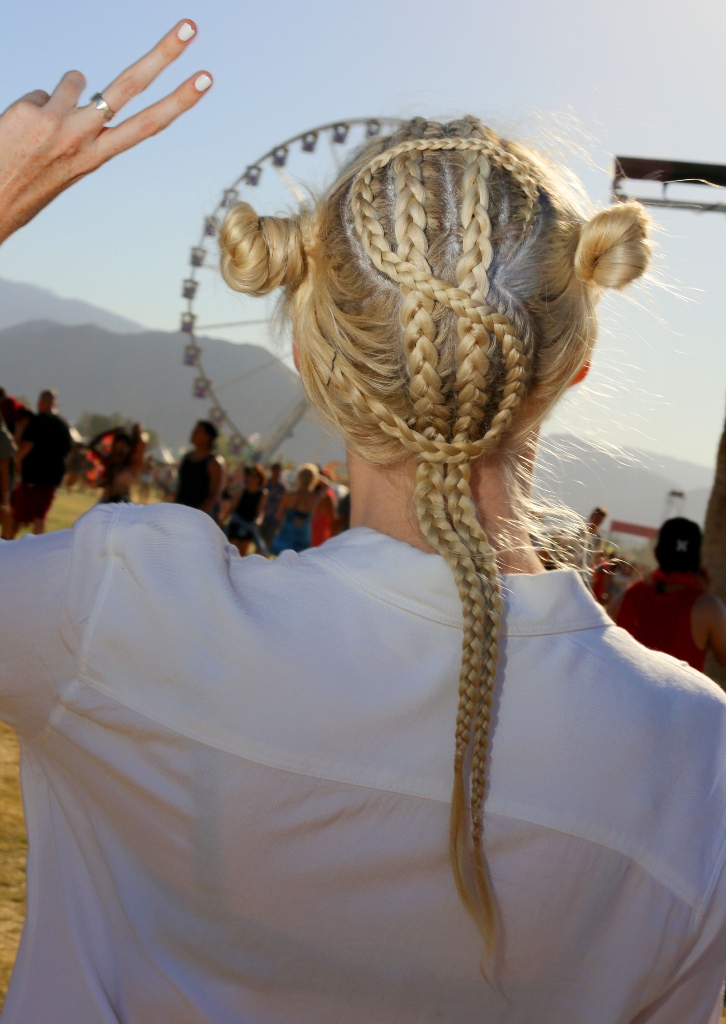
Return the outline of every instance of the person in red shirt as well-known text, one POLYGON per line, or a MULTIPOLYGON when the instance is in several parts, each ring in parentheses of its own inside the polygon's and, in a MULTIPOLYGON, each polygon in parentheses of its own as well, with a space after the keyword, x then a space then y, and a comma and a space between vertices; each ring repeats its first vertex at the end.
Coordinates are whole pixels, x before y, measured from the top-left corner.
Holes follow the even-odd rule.
POLYGON ((708 593, 708 579, 701 567, 701 530, 697 523, 679 517, 667 521, 661 528, 655 552, 659 567, 645 579, 632 584, 626 591, 618 608, 613 608, 612 613, 617 623, 647 648, 667 653, 703 672, 706 655, 710 650, 719 665, 726 665, 726 605, 716 596, 708 593))
POLYGON ((318 547, 333 536, 335 532, 337 505, 337 496, 332 488, 327 473, 322 468, 318 466, 319 478, 315 491, 316 503, 312 518, 311 533, 311 547, 318 547))
POLYGON ((5 389, 0 386, 0 414, 11 434, 14 434, 16 429, 16 421, 21 412, 25 411, 24 405, 17 399, 12 396, 8 395, 5 389))

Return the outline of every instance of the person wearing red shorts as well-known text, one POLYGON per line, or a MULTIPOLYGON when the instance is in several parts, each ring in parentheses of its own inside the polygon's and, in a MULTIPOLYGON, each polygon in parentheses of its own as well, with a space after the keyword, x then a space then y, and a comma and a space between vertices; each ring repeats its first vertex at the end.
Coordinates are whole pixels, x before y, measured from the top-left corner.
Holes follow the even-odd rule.
POLYGON ((11 506, 13 523, 11 532, 14 537, 21 525, 32 524, 33 534, 43 534, 45 527, 45 520, 53 500, 56 489, 63 477, 65 470, 65 460, 71 448, 71 436, 66 422, 55 412, 56 394, 52 389, 46 389, 39 395, 37 415, 30 420, 23 432, 17 455, 21 478, 12 495, 11 506))

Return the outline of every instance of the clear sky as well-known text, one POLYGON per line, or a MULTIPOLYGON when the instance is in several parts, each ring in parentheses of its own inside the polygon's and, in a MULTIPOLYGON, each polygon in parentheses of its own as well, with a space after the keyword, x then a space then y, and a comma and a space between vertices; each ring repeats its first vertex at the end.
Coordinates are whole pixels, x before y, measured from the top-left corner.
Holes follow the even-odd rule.
MULTIPOLYGON (((612 153, 726 163, 723 37, 726 9, 720 0, 685 5, 669 0, 499 0, 382 0, 249 3, 244 0, 127 0, 122 4, 96 0, 4 5, 0 97, 3 106, 33 87, 51 90, 64 70, 77 67, 86 74, 90 93, 101 89, 181 17, 194 17, 200 28, 198 39, 147 93, 151 101, 199 68, 209 68, 216 84, 199 105, 167 131, 71 189, 0 249, 0 276, 41 285, 68 297, 81 298, 155 328, 176 329, 180 284, 204 214, 213 208, 221 190, 253 159, 284 138, 323 122, 370 114, 452 116, 471 111, 505 132, 551 145, 557 132, 584 150, 567 155, 595 202, 607 202, 612 153)), ((608 297, 603 305, 603 330, 589 383, 566 401, 550 430, 569 430, 610 444, 645 448, 712 465, 723 421, 726 375, 722 280, 726 269, 726 217, 670 211, 659 214, 657 284, 635 289, 630 298, 608 297)), ((208 288, 204 315, 214 321, 259 312, 256 304, 223 298, 220 290, 208 288)), ((264 327, 228 333, 229 338, 268 343, 264 327)), ((261 208, 280 205, 276 190, 263 185, 256 198, 261 208)), ((309 164, 314 182, 320 165, 309 164)))

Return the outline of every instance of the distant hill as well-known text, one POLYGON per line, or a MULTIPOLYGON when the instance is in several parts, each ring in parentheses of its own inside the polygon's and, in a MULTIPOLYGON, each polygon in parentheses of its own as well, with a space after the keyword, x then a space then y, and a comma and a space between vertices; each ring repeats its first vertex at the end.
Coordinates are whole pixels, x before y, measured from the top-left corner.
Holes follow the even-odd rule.
MULTIPOLYGON (((52 386, 59 392, 59 411, 73 423, 86 411, 110 414, 117 411, 155 430, 163 443, 175 451, 186 444, 194 422, 208 414, 209 403, 191 397, 194 370, 182 364, 183 336, 165 332, 115 333, 90 325, 76 327, 46 322, 32 322, 0 330, 0 382, 10 393, 27 396, 32 402, 43 387, 52 386)), ((264 348, 212 339, 203 339, 206 367, 213 368, 215 383, 222 385, 268 363, 250 378, 225 388, 220 395, 245 435, 256 433, 269 437, 303 395, 298 377, 264 348)), ((309 413, 279 450, 281 455, 296 462, 313 461, 322 463, 343 457, 343 446, 320 426, 309 413)))
POLYGON ((140 324, 79 300, 61 298, 49 290, 23 283, 0 279, 0 329, 31 321, 46 320, 62 324, 75 325, 92 324, 107 330, 123 333, 140 332, 145 330, 140 324))
MULTIPOLYGON (((115 412, 140 420, 156 431, 163 443, 175 451, 186 444, 193 423, 207 414, 209 405, 190 396, 194 371, 182 364, 182 335, 162 332, 115 333, 95 325, 74 326, 45 322, 30 322, 0 330, 0 383, 12 393, 34 399, 44 385, 58 389, 61 412, 72 422, 88 411, 108 414, 115 412)), ((664 518, 668 491, 681 490, 687 494, 683 514, 703 523, 714 470, 685 461, 630 449, 616 453, 567 435, 544 437, 537 469, 538 485, 553 494, 557 500, 586 516, 595 505, 604 505, 614 518, 658 527, 664 518)), ((217 384, 225 386, 220 395, 245 434, 271 435, 302 394, 298 377, 263 347, 204 339, 205 361, 217 384), (235 383, 230 383, 259 367, 259 372, 235 383)), ((344 457, 342 444, 309 414, 282 447, 281 454, 290 460, 323 462, 344 457)))
POLYGON ((675 511, 702 524, 715 471, 687 461, 627 448, 618 453, 568 435, 543 437, 536 474, 538 485, 568 507, 585 516, 597 505, 605 506, 610 514, 606 527, 613 518, 648 526, 659 527, 665 517, 667 497, 670 490, 684 491, 687 500, 675 511))

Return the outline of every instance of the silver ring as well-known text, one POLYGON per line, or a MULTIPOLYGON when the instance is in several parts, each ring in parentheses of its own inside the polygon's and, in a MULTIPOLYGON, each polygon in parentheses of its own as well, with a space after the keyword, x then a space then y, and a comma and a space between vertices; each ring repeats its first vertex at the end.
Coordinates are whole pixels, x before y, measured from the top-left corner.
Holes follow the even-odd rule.
POLYGON ((101 93, 96 93, 91 98, 91 103, 94 104, 95 108, 104 112, 103 117, 103 121, 109 121, 116 116, 115 112, 111 109, 101 93))

